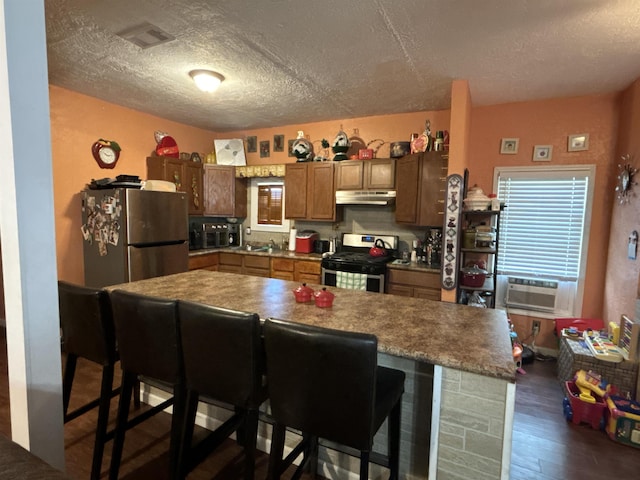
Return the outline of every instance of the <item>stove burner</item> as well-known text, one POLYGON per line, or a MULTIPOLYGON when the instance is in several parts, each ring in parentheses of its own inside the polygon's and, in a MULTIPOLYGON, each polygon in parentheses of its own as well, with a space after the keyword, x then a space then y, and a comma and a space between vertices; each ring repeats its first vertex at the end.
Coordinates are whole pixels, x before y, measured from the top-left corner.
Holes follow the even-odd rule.
POLYGON ((329 270, 350 272, 357 273, 365 273, 375 275, 385 274, 386 270, 386 264, 394 259, 391 255, 380 257, 376 257, 372 256, 367 253, 349 252, 341 252, 329 256, 323 259, 321 263, 322 267, 329 270))

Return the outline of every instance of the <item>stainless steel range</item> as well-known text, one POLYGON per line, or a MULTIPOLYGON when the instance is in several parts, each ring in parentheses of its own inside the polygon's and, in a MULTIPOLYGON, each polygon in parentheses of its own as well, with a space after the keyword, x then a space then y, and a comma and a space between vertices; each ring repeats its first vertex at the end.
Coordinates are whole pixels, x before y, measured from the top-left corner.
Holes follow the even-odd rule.
POLYGON ((322 283, 326 285, 384 293, 387 263, 397 258, 398 240, 397 236, 371 234, 344 234, 340 252, 331 255, 323 259, 321 263, 322 269, 322 283), (370 249, 375 246, 377 240, 381 240, 384 244, 386 252, 385 256, 373 256, 369 254, 370 249))

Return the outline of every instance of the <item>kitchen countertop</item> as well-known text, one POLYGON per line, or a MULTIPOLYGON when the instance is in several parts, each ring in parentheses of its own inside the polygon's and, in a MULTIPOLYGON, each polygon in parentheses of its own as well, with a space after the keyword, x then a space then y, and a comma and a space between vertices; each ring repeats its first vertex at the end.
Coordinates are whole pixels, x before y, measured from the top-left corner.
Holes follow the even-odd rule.
POLYGON ((227 247, 225 248, 217 248, 194 250, 189 250, 189 257, 193 257, 207 254, 224 252, 225 253, 245 254, 261 256, 284 258, 288 258, 298 260, 307 260, 322 261, 322 255, 315 253, 298 253, 285 250, 280 250, 278 249, 274 250, 270 253, 265 250, 248 250, 244 247, 227 247))
MULTIPOLYGON (((378 337, 380 351, 388 354, 515 382, 515 369, 505 311, 478 308, 444 302, 328 287, 336 296, 332 308, 317 308, 313 303, 297 304, 292 291, 300 284, 296 282, 227 273, 195 270, 188 272, 106 287, 110 290, 121 289, 153 296, 182 299, 238 310, 256 312, 263 318, 273 317, 342 330, 373 333, 378 337)), ((316 290, 321 286, 309 285, 316 290)), ((266 252, 256 252, 267 255, 273 255, 266 252)))
POLYGON ((391 269, 402 270, 423 272, 440 274, 440 268, 435 268, 428 265, 424 263, 418 263, 412 262, 406 263, 398 263, 388 262, 387 267, 391 269))

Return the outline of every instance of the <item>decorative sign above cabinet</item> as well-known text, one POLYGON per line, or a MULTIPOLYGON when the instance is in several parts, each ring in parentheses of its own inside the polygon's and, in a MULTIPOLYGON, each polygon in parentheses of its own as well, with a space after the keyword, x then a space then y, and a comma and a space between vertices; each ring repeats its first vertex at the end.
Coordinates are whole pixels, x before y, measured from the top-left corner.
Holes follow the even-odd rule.
POLYGON ((236 166, 235 171, 235 176, 240 178, 263 177, 285 177, 285 164, 278 164, 276 165, 263 165, 241 166, 236 166))

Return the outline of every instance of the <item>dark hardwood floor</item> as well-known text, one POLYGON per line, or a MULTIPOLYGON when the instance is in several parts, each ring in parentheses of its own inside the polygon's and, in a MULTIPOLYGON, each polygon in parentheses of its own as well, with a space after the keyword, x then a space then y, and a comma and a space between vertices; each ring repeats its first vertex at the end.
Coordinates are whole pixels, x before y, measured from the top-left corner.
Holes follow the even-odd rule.
MULTIPOLYGON (((537 361, 525 366, 526 375, 518 375, 511 469, 511 480, 586 480, 608 478, 627 480, 640 478, 640 450, 613 442, 604 432, 594 430, 585 424, 577 426, 566 422, 562 412, 562 390, 556 378, 556 363, 552 360, 544 362, 537 361)), ((120 478, 129 480, 166 479, 170 418, 168 414, 162 413, 127 432, 120 478)), ((67 471, 72 478, 84 480, 89 478, 96 417, 96 412, 91 412, 65 425, 65 451, 67 471)), ((188 476, 190 480, 228 480, 242 478, 242 452, 235 442, 228 440, 216 454, 210 456, 188 476)), ((10 436, 9 398, 8 394, 6 352, 4 329, 0 329, 0 433, 10 436)), ((71 407, 88 399, 99 389, 99 368, 88 362, 79 361, 76 382, 87 387, 73 391, 71 407)), ((257 480, 266 478, 268 455, 261 453, 258 458, 256 476, 257 480)), ((111 444, 108 442, 103 462, 102 478, 107 478, 111 444)), ((116 408, 115 400, 112 407, 112 426, 116 408)))

